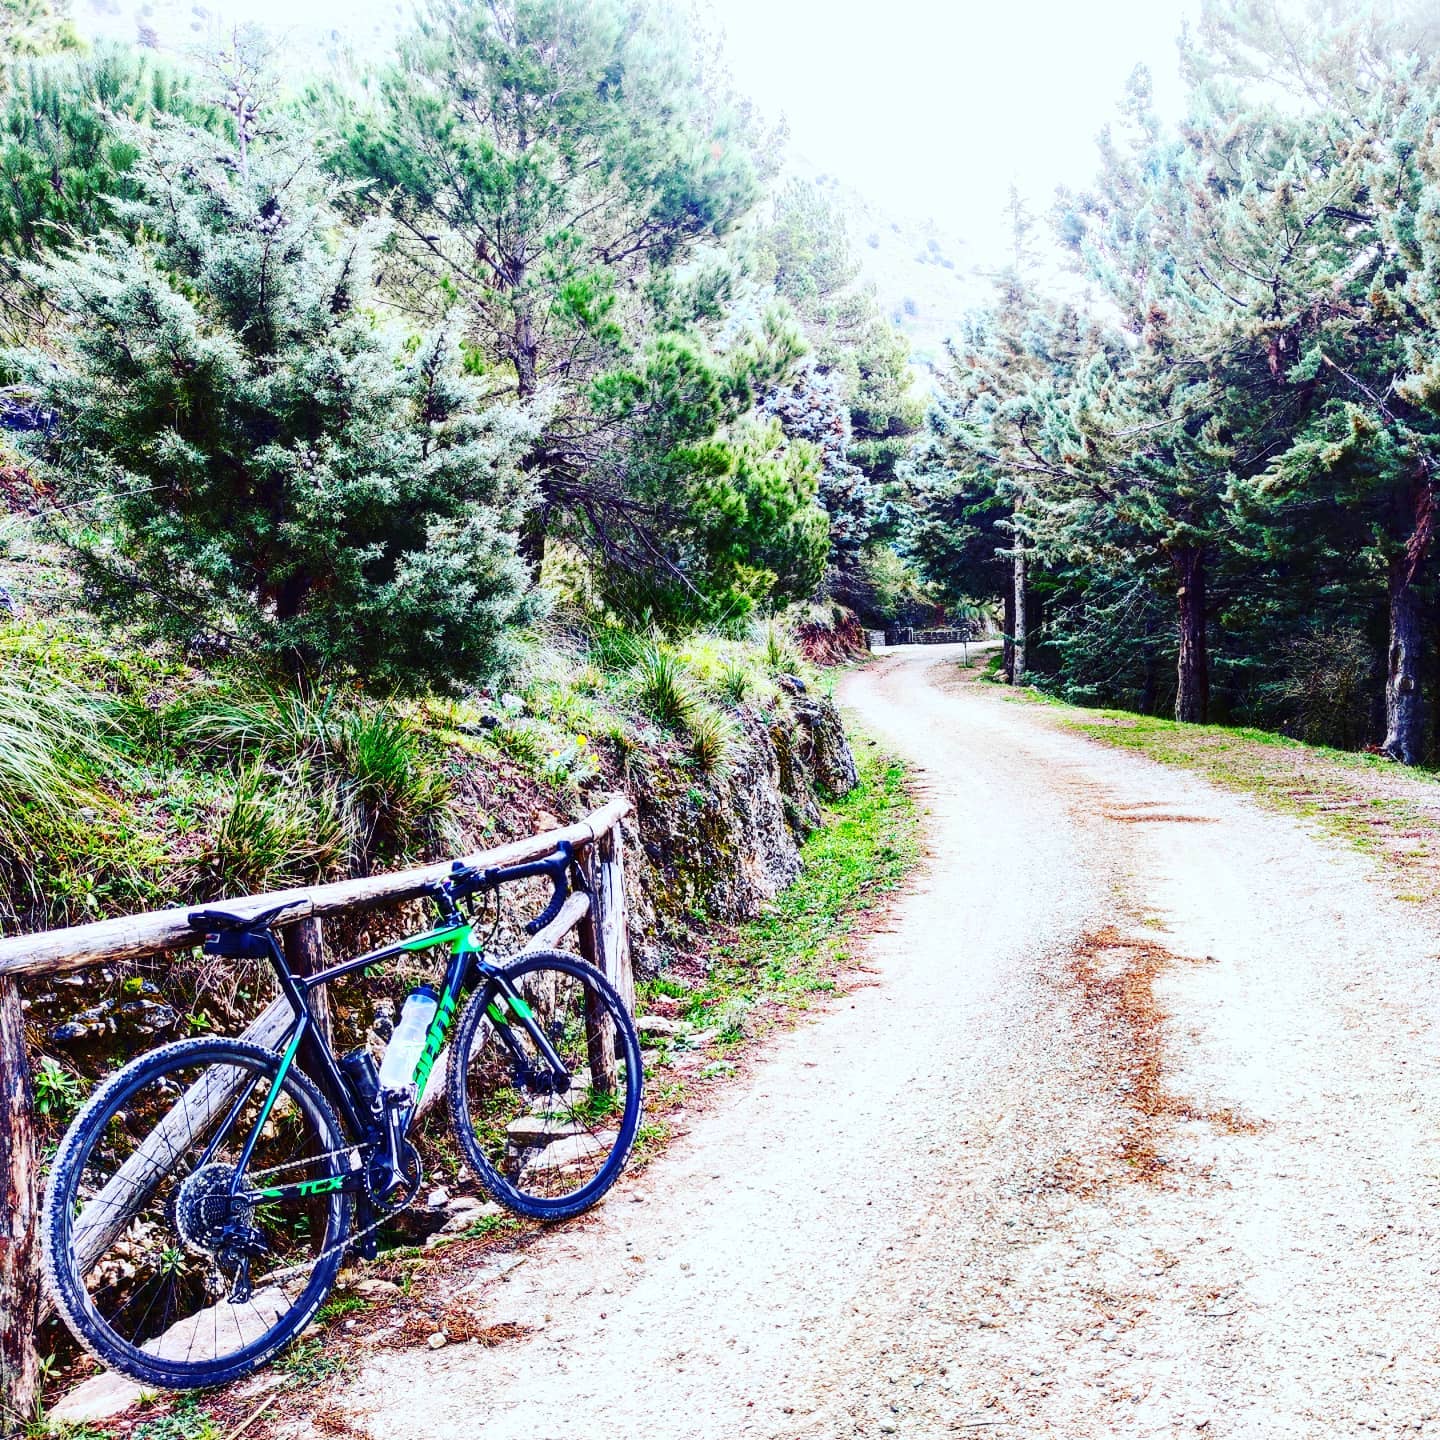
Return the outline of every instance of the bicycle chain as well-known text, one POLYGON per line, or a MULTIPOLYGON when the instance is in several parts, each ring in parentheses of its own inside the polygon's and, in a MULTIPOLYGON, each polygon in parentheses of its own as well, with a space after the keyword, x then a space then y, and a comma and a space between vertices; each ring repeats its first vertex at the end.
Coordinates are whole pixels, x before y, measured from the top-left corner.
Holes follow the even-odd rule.
MULTIPOLYGON (((312 1268, 322 1263, 336 1253, 345 1251, 379 1229, 387 1220, 409 1208, 421 1187, 417 1186, 402 1202, 380 1213, 371 1224, 347 1234, 344 1238, 325 1248, 305 1262, 307 1268, 312 1268)), ((349 1158, 357 1153, 358 1147, 351 1146, 260 1170, 249 1172, 254 1179, 268 1178, 280 1173, 340 1157, 349 1158)))

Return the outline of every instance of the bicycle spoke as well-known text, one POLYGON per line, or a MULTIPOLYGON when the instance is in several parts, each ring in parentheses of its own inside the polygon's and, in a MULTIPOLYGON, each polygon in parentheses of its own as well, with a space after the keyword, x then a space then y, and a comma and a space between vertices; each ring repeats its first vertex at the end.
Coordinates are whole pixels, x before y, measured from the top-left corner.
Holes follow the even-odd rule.
POLYGON ((322 1102, 289 1079, 270 1100, 277 1060, 257 1050, 246 1055, 228 1042, 183 1042, 135 1062, 79 1117, 58 1153, 47 1212, 45 1240, 64 1260, 57 1302, 84 1339, 108 1364, 160 1384, 204 1384, 264 1348, 312 1285, 328 1288, 348 1224, 349 1198, 338 1193, 301 1194, 292 1186, 257 1201, 272 1166, 294 1180, 329 1178, 340 1138, 322 1102), (229 1298, 242 1269, 248 1269, 250 1293, 234 1302, 229 1298))
POLYGON ((484 1013, 462 1020, 463 1069, 452 1087, 452 1103, 466 1153, 496 1197, 527 1214, 552 1215, 572 1213, 597 1199, 619 1173, 638 1122, 641 1081, 633 1032, 617 1000, 592 969, 579 960, 522 961, 511 970, 520 995, 518 1005, 496 986, 477 999, 484 1013), (620 1053, 613 1063, 614 1091, 596 1086, 590 1069, 597 1028, 620 1053))

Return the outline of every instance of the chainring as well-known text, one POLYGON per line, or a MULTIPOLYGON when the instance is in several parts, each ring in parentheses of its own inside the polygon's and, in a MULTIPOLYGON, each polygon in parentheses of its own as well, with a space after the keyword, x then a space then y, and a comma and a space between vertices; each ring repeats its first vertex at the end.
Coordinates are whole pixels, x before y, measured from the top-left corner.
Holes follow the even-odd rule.
POLYGON ((392 1173, 384 1152, 378 1148, 370 1156, 365 1166, 363 1181, 367 1198, 375 1209, 395 1213, 409 1205, 417 1196, 424 1183, 423 1165, 418 1151, 412 1144, 405 1142, 400 1159, 400 1173, 403 1183, 401 1189, 384 1192, 392 1173))

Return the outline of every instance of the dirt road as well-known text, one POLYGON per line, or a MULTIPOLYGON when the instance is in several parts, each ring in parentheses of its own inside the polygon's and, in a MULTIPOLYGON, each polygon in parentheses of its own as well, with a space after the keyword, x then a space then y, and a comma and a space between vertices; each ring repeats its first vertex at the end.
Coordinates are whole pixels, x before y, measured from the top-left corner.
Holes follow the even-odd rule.
POLYGON ((344 1398, 356 1425, 385 1440, 482 1433, 489 1440, 719 1440, 893 1435, 1309 1437, 1440 1433, 1440 1047, 1437 936, 1414 907, 1385 898, 1360 858, 1188 776, 1058 731, 1043 712, 961 681, 950 650, 896 651, 847 683, 845 698, 872 730, 922 768, 934 860, 868 955, 878 981, 777 1042, 752 1078, 589 1222, 549 1236, 507 1280, 482 1279, 476 1293, 488 1319, 538 1326, 524 1341, 487 1350, 472 1344, 368 1359, 344 1398))

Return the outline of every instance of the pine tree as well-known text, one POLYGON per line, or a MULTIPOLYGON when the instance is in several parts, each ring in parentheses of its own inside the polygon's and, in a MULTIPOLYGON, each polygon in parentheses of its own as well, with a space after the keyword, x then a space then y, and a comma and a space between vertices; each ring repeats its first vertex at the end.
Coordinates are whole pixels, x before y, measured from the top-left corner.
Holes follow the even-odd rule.
POLYGON ((923 407, 911 392, 908 344, 881 314, 872 287, 859 283, 859 268, 851 256, 843 215, 818 185, 794 177, 775 196, 772 220, 749 236, 745 251, 747 266, 787 304, 798 319, 812 352, 794 387, 769 402, 790 433, 821 445, 820 503, 830 517, 831 550, 826 588, 844 603, 863 608, 867 589, 867 553, 890 527, 896 467, 923 420, 923 407))
POLYGON ((605 497, 589 516, 599 559, 597 589, 621 612, 686 622, 734 620, 757 606, 810 596, 823 575, 830 522, 816 501, 822 478, 821 446, 785 433, 778 421, 755 415, 760 395, 784 391, 804 350, 797 335, 776 312, 742 330, 729 323, 708 340, 692 328, 690 308, 682 304, 672 311, 679 325, 659 333, 633 364, 609 372, 595 382, 593 401, 611 436, 606 456, 595 464, 587 481, 588 494, 605 497))
POLYGON ((1423 758, 1421 678, 1425 600, 1435 534, 1435 472, 1440 446, 1433 380, 1434 264, 1426 238, 1436 190, 1426 139, 1440 115, 1440 68, 1433 58, 1434 22, 1418 12, 1352 14, 1321 6, 1302 28, 1273 12, 1214 11, 1206 28, 1207 48, 1191 58, 1214 152, 1221 138, 1244 134, 1258 174, 1225 215, 1232 263, 1222 282, 1249 314, 1240 331, 1262 352, 1288 446, 1271 444, 1264 467, 1241 473, 1234 493, 1238 515, 1274 554, 1306 543, 1306 529, 1328 532, 1336 552, 1352 554, 1358 571, 1383 575, 1388 615, 1385 752, 1408 764, 1423 758), (1280 88, 1292 94, 1283 104, 1270 97, 1280 88), (1295 239, 1282 249, 1273 243, 1278 234, 1295 239))
POLYGON ((142 53, 108 43, 85 53, 15 61, 4 68, 0 97, 0 339, 9 343, 40 342, 51 320, 41 296, 21 278, 19 265, 48 251, 59 251, 118 223, 113 201, 132 195, 128 173, 138 153, 131 139, 115 125, 117 119, 145 125, 158 115, 179 116, 212 128, 225 129, 226 116, 199 94, 192 78, 142 53))
POLYGON ((505 664, 513 628, 531 613, 512 533, 527 491, 515 471, 536 430, 519 409, 479 407, 477 383, 465 373, 454 323, 407 340, 376 315, 370 278, 378 231, 346 231, 333 212, 334 190, 315 169, 311 138, 279 134, 244 145, 175 121, 121 130, 138 155, 130 171, 136 197, 117 206, 126 228, 26 273, 66 315, 58 364, 34 350, 11 356, 62 419, 46 456, 87 518, 70 536, 109 601, 187 639, 206 632, 261 655, 303 680, 341 669, 375 687, 415 689, 484 679, 505 664))
POLYGON ((379 203, 395 224, 383 263, 385 288, 413 313, 438 315, 459 301, 470 315, 467 337, 493 388, 525 403, 545 390, 551 415, 528 465, 539 481, 539 501, 527 519, 522 548, 537 574, 552 523, 594 516, 609 524, 620 498, 589 483, 612 440, 590 404, 591 384, 607 370, 632 364, 653 318, 647 303, 654 278, 733 227, 757 198, 761 143, 751 118, 702 67, 697 40, 674 14, 640 0, 435 0, 370 103, 340 102, 337 172, 369 185, 357 207, 379 203))
POLYGON ((1022 683, 1026 673, 1029 605, 1038 511, 1035 486, 1057 467, 1040 449, 1046 389, 1062 382, 1092 342, 1073 311, 1046 300, 1034 283, 1033 221, 1021 197, 1013 191, 1008 209, 1012 244, 1011 262, 994 276, 995 300, 949 346, 950 365, 941 379, 941 399, 929 416, 927 441, 908 470, 920 514, 910 537, 911 548, 925 562, 930 578, 951 594, 968 594, 981 575, 993 576, 1004 607, 1005 675, 1013 683, 1022 683), (991 544, 993 552, 977 570, 976 544, 991 544), (961 527, 953 541, 940 532, 949 524, 961 527))

